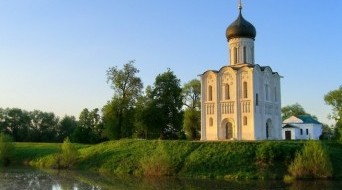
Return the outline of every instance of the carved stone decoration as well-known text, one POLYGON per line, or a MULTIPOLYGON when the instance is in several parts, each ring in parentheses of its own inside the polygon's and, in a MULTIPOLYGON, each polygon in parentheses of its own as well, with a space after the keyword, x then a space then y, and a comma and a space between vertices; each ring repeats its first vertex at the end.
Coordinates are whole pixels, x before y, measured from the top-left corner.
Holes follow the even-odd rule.
POLYGON ((241 79, 244 80, 248 80, 249 76, 247 71, 243 71, 242 73, 241 71, 241 79))
POLYGON ((215 77, 211 74, 211 76, 210 74, 207 78, 207 84, 213 84, 214 82, 215 77))
POLYGON ((224 83, 232 85, 233 83, 233 78, 232 74, 228 73, 224 73, 221 78, 222 84, 226 84, 224 83))

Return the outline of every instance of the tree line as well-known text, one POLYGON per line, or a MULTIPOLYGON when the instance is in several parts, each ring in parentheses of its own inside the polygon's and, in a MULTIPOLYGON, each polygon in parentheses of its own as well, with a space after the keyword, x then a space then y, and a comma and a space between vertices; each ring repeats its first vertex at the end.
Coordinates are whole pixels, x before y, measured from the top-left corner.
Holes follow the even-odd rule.
POLYGON ((77 120, 74 116, 65 116, 62 118, 57 117, 54 113, 45 112, 37 110, 32 111, 28 111, 17 108, 0 108, 0 132, 10 135, 18 142, 62 142, 65 138, 69 137, 72 142, 83 143, 97 143, 108 140, 126 138, 163 139, 199 139, 200 121, 200 81, 196 79, 192 80, 181 86, 180 81, 170 69, 160 74, 156 77, 153 85, 147 86, 143 92, 143 84, 141 80, 137 75, 139 71, 134 65, 135 61, 128 61, 121 70, 117 67, 110 67, 106 72, 107 78, 107 82, 113 90, 113 97, 100 109, 96 108, 92 110, 83 109, 77 120))
POLYGON ((73 116, 65 116, 61 119, 53 113, 36 110, 32 111, 28 111, 17 108, 8 108, 4 109, 0 108, 0 132, 12 136, 15 141, 20 142, 62 142, 66 137, 70 137, 76 142, 93 143, 101 141, 101 136, 97 136, 94 129, 96 129, 102 125, 100 121, 100 115, 97 108, 89 112, 87 108, 82 111, 78 120, 73 116), (87 141, 83 139, 87 137, 87 141))
MULTIPOLYGON (((134 65, 134 60, 123 65, 123 68, 113 67, 109 68, 106 72, 107 82, 113 90, 113 97, 100 109, 96 108, 92 110, 83 109, 77 120, 74 116, 65 116, 62 118, 57 117, 54 113, 43 112, 38 110, 31 111, 27 111, 16 108, 0 108, 0 132, 6 134, 11 135, 15 141, 22 142, 62 142, 65 138, 69 137, 72 142, 85 143, 97 143, 108 140, 127 138, 160 139, 187 139, 194 140, 200 138, 200 111, 201 85, 199 80, 194 79, 182 85, 176 75, 169 69, 162 73, 156 76, 154 83, 144 88, 142 81, 138 75, 139 71, 134 65)), ((333 106, 333 112, 330 117, 336 121, 336 126, 333 131, 334 138, 342 142, 342 85, 339 89, 331 91, 325 95, 324 99, 327 104, 333 106)), ((298 115, 309 114, 298 103, 281 108, 283 120, 293 115, 298 115)), ((329 126, 324 125, 324 131, 332 132, 329 126)))

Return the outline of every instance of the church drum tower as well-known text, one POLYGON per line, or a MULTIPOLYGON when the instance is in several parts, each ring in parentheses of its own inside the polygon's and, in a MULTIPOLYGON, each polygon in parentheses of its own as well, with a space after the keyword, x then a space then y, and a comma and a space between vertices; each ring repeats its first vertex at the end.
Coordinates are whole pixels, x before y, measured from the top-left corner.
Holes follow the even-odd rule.
POLYGON ((237 18, 226 30, 226 35, 229 46, 229 64, 223 67, 219 70, 209 70, 200 75, 201 79, 201 91, 202 95, 201 108, 201 140, 256 140, 281 139, 281 105, 280 76, 277 72, 273 72, 269 66, 262 66, 255 64, 254 53, 254 42, 256 35, 256 29, 252 24, 243 18, 242 13, 242 7, 240 2, 239 7, 239 14, 237 18))

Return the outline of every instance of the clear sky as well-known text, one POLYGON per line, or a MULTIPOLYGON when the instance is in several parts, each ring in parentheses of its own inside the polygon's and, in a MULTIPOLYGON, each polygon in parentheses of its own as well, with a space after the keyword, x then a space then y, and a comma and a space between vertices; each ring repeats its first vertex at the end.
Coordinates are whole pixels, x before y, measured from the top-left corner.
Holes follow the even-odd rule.
MULTIPOLYGON (((209 69, 217 70, 228 63, 228 47, 225 35, 226 27, 238 17, 237 0, 29 0, 0 0, 0 108, 15 107, 31 111, 36 109, 55 113, 60 116, 73 115, 77 117, 83 108, 101 108, 111 98, 113 93, 106 81, 106 71, 109 67, 116 66, 120 67, 132 59, 136 59, 136 67, 141 70, 139 74, 145 86, 153 84, 155 77, 169 68, 180 78, 183 83, 195 78, 200 74, 209 69)), ((282 106, 297 103, 302 105, 306 111, 317 116, 321 122, 333 123, 326 118, 332 109, 324 104, 323 95, 339 87, 342 79, 342 0, 243 0, 243 16, 256 27, 257 33, 255 44, 256 64, 270 67, 284 77, 282 81, 282 106)))

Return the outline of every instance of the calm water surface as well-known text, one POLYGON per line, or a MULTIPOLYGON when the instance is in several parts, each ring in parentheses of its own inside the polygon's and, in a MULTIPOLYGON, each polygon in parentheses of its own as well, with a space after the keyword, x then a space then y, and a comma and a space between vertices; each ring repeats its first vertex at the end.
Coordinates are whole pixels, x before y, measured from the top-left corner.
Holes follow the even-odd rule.
POLYGON ((12 169, 0 169, 0 190, 89 190, 115 190, 144 189, 148 190, 161 189, 190 189, 194 190, 205 189, 221 189, 244 190, 252 189, 263 190, 300 190, 304 189, 317 190, 338 190, 342 189, 342 181, 302 181, 290 184, 286 184, 281 181, 244 181, 232 182, 217 180, 208 180, 169 178, 138 178, 130 176, 122 177, 106 177, 91 173, 81 172, 65 172, 67 171, 58 172, 54 170, 50 170, 18 169, 10 168, 12 169))

